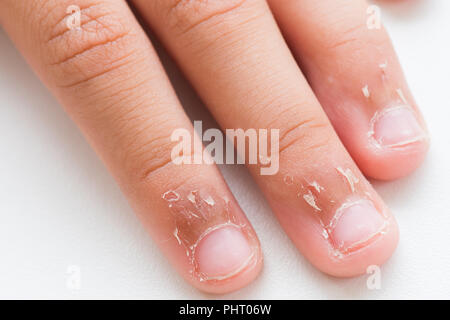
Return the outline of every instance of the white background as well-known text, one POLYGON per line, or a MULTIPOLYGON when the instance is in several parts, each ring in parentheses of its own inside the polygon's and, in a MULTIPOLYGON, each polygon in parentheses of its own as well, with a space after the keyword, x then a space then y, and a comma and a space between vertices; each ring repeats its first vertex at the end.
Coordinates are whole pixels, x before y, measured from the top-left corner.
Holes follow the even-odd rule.
MULTIPOLYGON (((173 271, 142 228, 113 180, 61 108, 33 74, 4 33, 0 29, 0 298, 215 298, 190 287, 173 271), (81 289, 72 291, 68 285, 69 269, 73 264, 81 271, 81 289)), ((237 166, 222 168, 228 183, 259 234, 265 255, 265 267, 260 277, 246 289, 220 298, 268 299, 289 298, 344 298, 450 298, 450 87, 450 1, 438 0, 411 1, 406 5, 383 6, 383 19, 391 33, 412 89, 429 125, 432 136, 432 147, 424 165, 410 177, 391 183, 374 182, 376 188, 397 216, 401 231, 401 240, 395 255, 382 269, 381 290, 368 290, 366 284, 367 276, 351 279, 334 279, 315 270, 296 250, 283 233, 245 169, 237 166)), ((168 59, 163 57, 184 105, 195 119, 207 119, 200 103, 168 59)))

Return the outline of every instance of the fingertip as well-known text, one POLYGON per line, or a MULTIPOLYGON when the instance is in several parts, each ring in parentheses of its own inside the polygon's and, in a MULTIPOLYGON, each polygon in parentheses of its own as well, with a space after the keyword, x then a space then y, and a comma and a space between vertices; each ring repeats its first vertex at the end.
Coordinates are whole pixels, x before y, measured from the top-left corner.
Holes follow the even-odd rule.
POLYGON ((400 106, 383 110, 375 115, 372 119, 368 134, 362 134, 357 136, 348 146, 359 167, 366 176, 379 180, 394 180, 409 175, 419 167, 425 159, 430 143, 429 135, 422 118, 413 111, 413 109, 407 106, 400 106))
POLYGON ((359 276, 366 273, 368 267, 373 266, 380 267, 392 256, 398 244, 399 238, 399 232, 397 223, 395 219, 388 209, 381 203, 382 209, 379 208, 380 204, 375 205, 380 212, 374 213, 379 216, 368 222, 371 218, 366 214, 362 214, 361 210, 372 211, 368 206, 362 204, 360 208, 349 209, 348 216, 343 215, 332 233, 329 234, 325 239, 319 231, 309 228, 308 236, 309 240, 307 246, 300 242, 297 243, 301 250, 316 268, 322 272, 333 277, 346 278, 359 276), (379 223, 381 216, 383 223, 379 223), (348 246, 348 242, 355 245, 348 246), (349 241, 340 241, 344 239, 349 241))
POLYGON ((416 170, 423 162, 429 148, 429 139, 424 139, 404 147, 391 150, 378 150, 368 149, 363 158, 359 161, 357 161, 361 169, 365 174, 365 175, 374 179, 388 181, 398 179, 407 176, 416 170))
MULTIPOLYGON (((397 223, 391 212, 373 190, 368 188, 363 196, 357 196, 358 191, 339 204, 329 213, 333 216, 329 222, 317 222, 317 216, 302 215, 300 220, 297 213, 289 213, 292 209, 280 216, 280 221, 299 250, 317 269, 326 274, 335 277, 355 277, 366 273, 368 266, 381 266, 392 256, 398 244, 399 232, 397 223)), ((370 184, 358 183, 358 186, 364 188, 370 184)))
MULTIPOLYGON (((259 245, 249 249, 252 251, 245 248, 236 248, 237 254, 226 254, 220 255, 219 259, 216 259, 212 256, 208 257, 204 256, 203 259, 213 259, 200 266, 204 269, 214 275, 207 278, 190 278, 192 285, 201 291, 211 294, 227 294, 241 289, 251 284, 260 274, 263 266, 263 255, 259 245), (227 274, 218 275, 219 270, 225 267, 227 274)), ((218 247, 233 245, 232 243, 226 244, 226 243, 218 247)))
POLYGON ((337 257, 329 258, 327 257, 321 264, 319 268, 322 272, 334 277, 345 278, 354 277, 366 274, 369 267, 374 266, 381 267, 393 254, 397 247, 399 239, 399 233, 397 224, 394 218, 391 217, 388 221, 387 226, 381 234, 369 244, 351 253, 337 257))

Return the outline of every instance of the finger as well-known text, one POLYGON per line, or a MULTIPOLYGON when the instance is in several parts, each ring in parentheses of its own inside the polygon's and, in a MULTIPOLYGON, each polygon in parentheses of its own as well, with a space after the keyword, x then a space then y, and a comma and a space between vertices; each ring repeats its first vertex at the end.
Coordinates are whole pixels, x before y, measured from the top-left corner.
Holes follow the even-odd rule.
POLYGON ((170 138, 175 129, 193 135, 191 124, 181 108, 152 47, 124 1, 94 1, 90 0, 48 1, 41 0, 30 2, 10 0, 1 2, 0 11, 4 27, 33 67, 80 127, 117 180, 132 206, 163 251, 185 279, 198 288, 211 292, 225 292, 240 288, 254 279, 261 267, 261 253, 255 233, 228 189, 215 166, 201 165, 175 165, 171 158, 171 152, 176 142, 170 138), (80 9, 80 27, 67 28, 66 9, 75 3, 80 9))
POLYGON ((271 0, 270 4, 283 32, 300 63, 315 93, 328 115, 345 146, 365 174, 378 179, 394 179, 406 175, 418 167, 424 158, 429 145, 427 132, 424 121, 405 80, 403 73, 389 38, 380 23, 380 12, 378 7, 369 5, 363 0, 352 1, 340 0, 316 1, 312 0, 298 1, 291 0, 283 1, 271 0))
MULTIPOLYGON (((380 264, 392 254, 397 242, 397 227, 391 214, 361 174, 339 141, 319 104, 297 66, 278 30, 265 1, 153 1, 136 0, 136 4, 174 56, 223 128, 264 129, 280 129, 279 172, 276 167, 277 152, 271 153, 273 175, 261 175, 262 164, 249 166, 251 171, 285 230, 304 255, 323 271, 338 276, 350 276, 363 273, 369 264, 380 264)), ((271 141, 274 146, 277 140, 271 141)))

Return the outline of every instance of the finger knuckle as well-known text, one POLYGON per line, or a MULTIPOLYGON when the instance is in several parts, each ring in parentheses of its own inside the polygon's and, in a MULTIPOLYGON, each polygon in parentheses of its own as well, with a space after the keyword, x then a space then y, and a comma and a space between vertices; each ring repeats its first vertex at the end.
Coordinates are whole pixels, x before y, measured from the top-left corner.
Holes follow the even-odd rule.
POLYGON ((290 153, 292 149, 299 150, 304 154, 311 154, 327 148, 330 144, 333 136, 328 122, 325 117, 314 115, 312 116, 306 116, 301 119, 295 120, 284 126, 285 129, 281 131, 279 144, 280 156, 290 153))
POLYGON ((179 33, 185 33, 199 25, 209 23, 207 22, 218 23, 225 20, 227 16, 236 11, 245 4, 254 0, 230 0, 226 1, 218 0, 173 0, 169 1, 163 0, 158 1, 163 3, 164 11, 166 14, 169 25, 179 33))
POLYGON ((152 137, 148 137, 145 141, 139 141, 132 144, 127 147, 125 153, 124 166, 132 179, 138 183, 145 184, 153 180, 153 177, 159 172, 170 169, 174 164, 171 158, 171 151, 173 147, 173 144, 170 139, 170 135, 158 135, 154 134, 152 137))
POLYGON ((58 86, 69 87, 85 82, 91 79, 109 72, 130 61, 136 50, 133 44, 136 38, 132 27, 124 14, 119 13, 118 9, 105 2, 89 0, 78 0, 76 5, 64 1, 58 2, 54 1, 46 2, 45 9, 41 11, 38 21, 38 29, 44 63, 53 75, 58 86))
MULTIPOLYGON (((126 148, 124 164, 125 171, 134 183, 141 186, 145 186, 159 180, 163 177, 171 176, 179 165, 175 164, 171 156, 172 150, 176 144, 171 139, 169 134, 156 135, 156 134, 151 137, 146 139, 145 141, 137 142, 126 148)), ((194 156, 191 154, 184 154, 184 156, 190 157, 194 156)))
MULTIPOLYGON (((172 137, 173 129, 178 128, 176 119, 172 115, 162 114, 160 115, 153 115, 151 120, 147 121, 143 124, 139 124, 139 128, 129 128, 134 125, 127 119, 123 119, 122 124, 128 127, 119 132, 126 132, 127 137, 119 137, 117 138, 127 142, 118 144, 126 146, 119 152, 123 157, 119 160, 127 175, 131 180, 140 185, 149 183, 158 177, 165 176, 178 165, 172 160, 172 152, 178 141, 173 141, 172 137)), ((183 150, 183 156, 192 157, 192 150, 183 150)))

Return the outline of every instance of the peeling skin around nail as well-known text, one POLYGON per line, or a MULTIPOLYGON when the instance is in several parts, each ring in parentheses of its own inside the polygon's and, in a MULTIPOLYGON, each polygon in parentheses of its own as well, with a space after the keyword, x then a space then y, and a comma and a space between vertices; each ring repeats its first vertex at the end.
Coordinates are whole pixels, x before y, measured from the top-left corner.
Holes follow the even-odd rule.
POLYGON ((174 191, 170 190, 166 192, 162 195, 162 197, 163 199, 169 202, 173 202, 179 200, 180 197, 179 194, 174 191))
POLYGON ((388 63, 386 60, 386 62, 380 63, 379 66, 380 69, 382 74, 382 80, 385 81, 387 77, 387 73, 388 63))
POLYGON ((178 246, 184 247, 186 257, 191 268, 189 272, 191 276, 201 281, 222 281, 234 276, 255 263, 261 258, 258 253, 258 242, 255 236, 246 225, 245 221, 239 220, 231 213, 238 209, 236 204, 232 203, 227 196, 218 196, 213 189, 187 190, 180 188, 180 190, 169 190, 162 194, 162 199, 166 202, 171 214, 169 218, 173 221, 174 228, 172 232, 172 238, 178 246), (253 255, 240 267, 229 274, 214 278, 208 277, 200 272, 195 254, 195 250, 200 241, 211 232, 218 229, 227 226, 231 226, 240 229, 243 235, 247 238, 253 249, 253 255))
POLYGON ((213 206, 214 206, 215 202, 211 196, 209 196, 205 199, 204 200, 208 205, 213 206))
POLYGON ((292 178, 286 171, 280 175, 280 179, 284 186, 280 191, 280 197, 288 195, 296 195, 297 201, 291 203, 287 206, 274 207, 290 211, 295 216, 300 210, 302 214, 309 215, 312 222, 316 224, 314 228, 316 235, 325 247, 325 254, 334 261, 340 261, 369 247, 383 238, 383 234, 389 230, 390 222, 387 213, 387 209, 376 207, 381 217, 380 228, 368 229, 367 233, 361 233, 361 237, 353 239, 355 242, 346 242, 344 247, 339 247, 334 234, 336 224, 344 213, 344 209, 361 201, 377 202, 372 193, 373 192, 369 184, 350 162, 335 162, 333 166, 323 175, 306 174, 292 178), (293 179, 293 186, 286 184, 286 179, 289 183, 293 179), (334 182, 330 184, 324 177, 334 182), (335 189, 331 186, 341 186, 335 189))
POLYGON ((180 246, 182 244, 180 239, 178 235, 178 228, 175 228, 174 232, 173 234, 180 246))
POLYGON ((188 201, 189 201, 194 204, 196 203, 196 200, 195 195, 193 191, 191 191, 188 195, 187 197, 188 201))
POLYGON ((400 98, 401 102, 405 103, 403 104, 408 104, 408 103, 402 90, 400 88, 396 90, 396 91, 400 98))
POLYGON ((358 203, 359 202, 364 201, 366 200, 360 200, 356 201, 350 201, 346 202, 340 207, 338 209, 335 214, 326 228, 327 230, 332 231, 335 227, 338 221, 342 215, 345 209, 346 209, 358 203))
POLYGON ((362 91, 365 98, 369 99, 371 95, 368 85, 366 85, 366 86, 362 88, 362 91))
POLYGON ((303 200, 304 198, 305 202, 317 211, 322 211, 321 208, 318 207, 316 203, 316 199, 315 197, 309 189, 307 193, 303 195, 303 200))
POLYGON ((324 187, 323 187, 316 182, 318 181, 314 181, 310 183, 308 183, 310 187, 311 186, 312 187, 319 193, 324 190, 324 187))
POLYGON ((355 176, 351 169, 348 168, 344 170, 343 168, 339 167, 336 168, 336 169, 347 181, 349 185, 352 192, 355 193, 355 186, 358 182, 359 184, 359 179, 355 176))
POLYGON ((323 238, 326 240, 330 239, 329 238, 329 235, 327 230, 325 229, 323 229, 322 234, 323 238))

